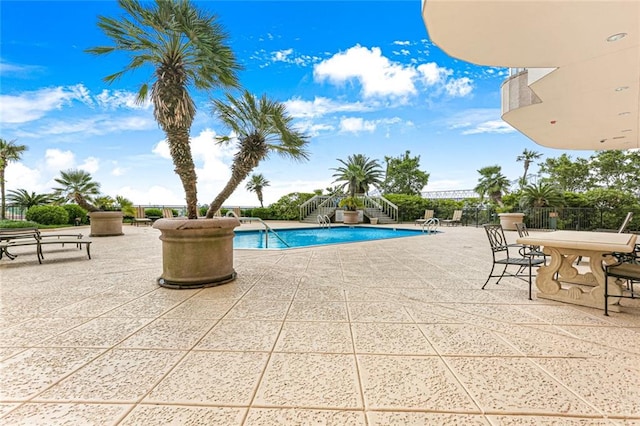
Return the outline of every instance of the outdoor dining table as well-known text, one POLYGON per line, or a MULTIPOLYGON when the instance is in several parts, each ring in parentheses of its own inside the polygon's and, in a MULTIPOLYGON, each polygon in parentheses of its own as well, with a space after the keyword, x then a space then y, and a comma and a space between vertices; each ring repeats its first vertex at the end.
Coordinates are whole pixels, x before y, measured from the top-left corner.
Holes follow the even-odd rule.
MULTIPOLYGON (((546 232, 532 233, 528 236, 515 239, 518 244, 542 246, 544 253, 550 256, 550 260, 546 266, 541 266, 538 270, 535 283, 538 290, 537 297, 597 308, 604 309, 604 265, 615 262, 614 253, 631 253, 634 249, 637 238, 635 234, 581 231, 554 231, 546 232), (580 257, 589 258, 588 270, 581 272, 575 267, 575 261, 580 257)), ((621 283, 609 281, 609 294, 614 295, 622 294, 621 283)), ((618 298, 612 297, 609 303, 609 309, 619 312, 619 305, 614 305, 618 298)))

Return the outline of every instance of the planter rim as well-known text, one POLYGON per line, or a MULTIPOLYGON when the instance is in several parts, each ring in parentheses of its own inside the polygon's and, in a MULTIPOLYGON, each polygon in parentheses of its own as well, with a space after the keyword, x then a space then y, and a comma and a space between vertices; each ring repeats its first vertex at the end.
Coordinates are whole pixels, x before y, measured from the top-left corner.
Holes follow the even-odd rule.
POLYGON ((220 217, 208 219, 204 218, 192 219, 181 218, 167 219, 159 219, 153 223, 153 228, 161 230, 194 230, 201 229, 224 228, 234 228, 240 225, 240 221, 234 217, 220 217))
POLYGON ((509 213, 499 213, 498 216, 523 216, 526 214, 524 213, 515 212, 511 212, 509 213))
POLYGON ((100 215, 109 216, 113 215, 114 216, 123 216, 123 212, 121 211, 95 211, 87 213, 89 216, 96 215, 100 215))

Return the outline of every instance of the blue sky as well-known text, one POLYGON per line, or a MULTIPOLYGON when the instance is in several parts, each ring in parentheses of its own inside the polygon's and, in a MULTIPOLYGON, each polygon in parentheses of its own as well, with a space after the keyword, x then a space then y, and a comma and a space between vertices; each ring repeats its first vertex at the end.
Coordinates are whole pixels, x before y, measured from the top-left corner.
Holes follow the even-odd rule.
MULTIPOLYGON (((350 154, 361 153, 384 162, 384 156, 399 156, 407 150, 421 158, 421 168, 431 175, 426 190, 471 189, 477 184, 479 168, 499 163, 508 179, 516 180, 522 173, 522 164, 515 159, 526 148, 555 158, 564 152, 538 146, 500 120, 500 85, 508 73, 506 68, 482 67, 451 58, 431 43, 421 16, 421 1, 280 1, 196 1, 197 6, 216 14, 229 35, 230 45, 245 69, 240 74, 241 85, 257 95, 264 95, 285 103, 297 126, 310 134, 310 161, 298 163, 272 156, 253 172, 263 174, 272 184, 263 191, 266 205, 291 192, 320 190, 332 185, 332 169, 350 154)), ((140 84, 148 80, 149 72, 136 72, 108 86, 101 78, 122 69, 127 59, 121 55, 96 57, 83 52, 90 47, 111 44, 96 26, 97 15, 116 16, 121 13, 115 1, 1 1, 0 6, 0 137, 29 146, 19 163, 11 163, 6 172, 7 189, 22 188, 40 193, 50 192, 60 171, 78 167, 91 173, 105 195, 123 195, 138 204, 184 205, 184 195, 170 159, 164 136, 154 120, 151 106, 132 102, 140 84)), ((214 138, 227 132, 211 115, 210 95, 193 92, 199 111, 191 131, 192 147, 198 175, 198 204, 209 204, 228 180, 234 149, 215 144, 214 138)), ((224 205, 258 206, 256 195, 245 190, 243 183, 224 205)), ((588 156, 590 152, 569 152, 573 156, 588 156)))

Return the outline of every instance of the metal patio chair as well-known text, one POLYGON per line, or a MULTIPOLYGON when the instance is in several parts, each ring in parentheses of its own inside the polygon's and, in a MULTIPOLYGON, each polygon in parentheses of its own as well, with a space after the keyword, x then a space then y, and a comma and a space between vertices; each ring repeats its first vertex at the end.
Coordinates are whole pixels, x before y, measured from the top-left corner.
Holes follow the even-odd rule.
MULTIPOLYGON (((542 257, 544 265, 546 263, 546 254, 542 250, 540 246, 524 245, 520 252, 522 256, 542 257)), ((520 237, 524 237, 529 236, 528 229, 524 223, 515 223, 516 229, 520 237)))
POLYGON ((621 298, 640 298, 640 291, 634 289, 634 283, 640 284, 640 244, 636 244, 634 253, 613 253, 619 259, 616 263, 605 265, 604 307, 605 315, 608 315, 608 299, 612 297, 621 298), (609 294, 609 277, 626 281, 626 287, 622 287, 622 294, 616 295, 609 294))
POLYGON ((491 278, 498 278, 495 284, 499 284, 500 280, 505 276, 514 277, 522 280, 528 282, 529 288, 529 300, 532 300, 532 270, 533 266, 538 266, 544 263, 544 259, 536 259, 531 256, 512 257, 509 252, 509 249, 523 248, 523 245, 518 245, 508 244, 503 230, 502 226, 498 224, 485 224, 484 228, 488 237, 492 252, 493 261, 491 270, 489 275, 482 287, 483 290, 489 282, 491 278), (518 266, 518 270, 514 273, 508 272, 507 269, 509 265, 518 266), (502 272, 494 274, 494 271, 497 265, 503 265, 502 272), (522 273, 527 270, 526 274, 522 273))

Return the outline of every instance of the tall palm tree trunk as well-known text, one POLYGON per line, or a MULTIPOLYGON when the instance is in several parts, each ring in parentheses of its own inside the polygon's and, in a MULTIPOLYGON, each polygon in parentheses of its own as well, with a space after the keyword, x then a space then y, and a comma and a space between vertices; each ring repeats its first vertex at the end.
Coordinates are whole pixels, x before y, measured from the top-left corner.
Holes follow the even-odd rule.
POLYGON ((215 212, 221 208, 223 204, 239 185, 249 174, 254 167, 242 167, 244 166, 234 164, 232 167, 232 172, 231 177, 228 182, 211 204, 207 212, 206 218, 213 218, 215 212))
POLYGON ((185 199, 187 207, 187 215, 188 219, 197 219, 198 215, 197 200, 197 178, 194 163, 189 144, 189 128, 177 127, 165 130, 172 159, 175 167, 174 171, 180 178, 185 194, 185 199))
MULTIPOLYGON (((4 177, 5 175, 4 171, 4 167, 0 167, 0 181, 1 203, 1 210, 0 217, 1 221, 6 219, 6 215, 5 211, 6 207, 5 200, 6 202, 5 195, 5 181, 4 177)), ((4 160, 0 160, 0 162, 4 162, 4 160)))
POLYGON ((524 163, 524 171, 523 176, 521 180, 521 187, 525 186, 527 183, 527 178, 528 170, 530 165, 528 161, 525 160, 524 163))

